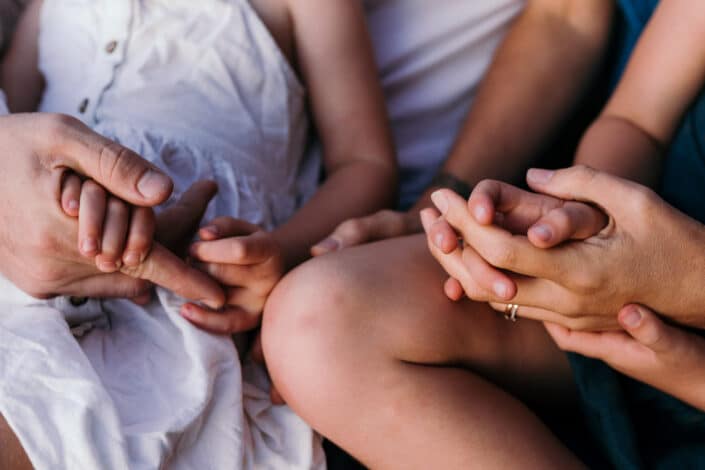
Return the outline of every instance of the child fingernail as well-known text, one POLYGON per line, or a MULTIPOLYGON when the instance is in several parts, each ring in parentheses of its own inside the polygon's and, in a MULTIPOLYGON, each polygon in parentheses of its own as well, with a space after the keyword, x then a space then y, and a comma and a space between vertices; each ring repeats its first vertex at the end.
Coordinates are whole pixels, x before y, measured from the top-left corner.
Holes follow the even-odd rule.
POLYGON ((137 266, 141 263, 141 255, 135 252, 129 252, 125 254, 124 259, 125 264, 132 267, 137 266))
POLYGON ((85 254, 92 254, 98 251, 98 248, 96 240, 91 238, 87 238, 82 241, 81 246, 81 251, 85 254))
POLYGON ((99 264, 99 269, 104 272, 114 272, 118 270, 119 268, 118 263, 114 262, 106 261, 101 261, 99 264))
POLYGON ((486 220, 488 213, 487 209, 485 207, 480 205, 475 208, 474 213, 475 217, 478 222, 483 222, 486 220))
POLYGON ((545 184, 549 182, 555 173, 554 171, 541 169, 530 169, 527 174, 527 180, 530 182, 540 184, 545 184))
POLYGON ((447 212, 449 205, 447 198, 442 192, 438 191, 432 193, 431 198, 434 204, 443 215, 447 212))
POLYGON ((183 306, 182 305, 181 312, 180 310, 181 315, 188 319, 193 319, 195 315, 194 314, 193 309, 187 304, 183 306))
POLYGON ((547 225, 538 225, 531 228, 531 232, 539 239, 545 242, 551 241, 552 235, 552 230, 547 225))
POLYGON ((636 307, 628 309, 626 313, 621 316, 621 320, 624 327, 628 329, 632 329, 637 328, 640 324, 643 318, 643 314, 639 308, 636 307))
POLYGON ((67 202, 67 209, 71 211, 75 211, 79 209, 79 202, 76 200, 71 200, 67 202))

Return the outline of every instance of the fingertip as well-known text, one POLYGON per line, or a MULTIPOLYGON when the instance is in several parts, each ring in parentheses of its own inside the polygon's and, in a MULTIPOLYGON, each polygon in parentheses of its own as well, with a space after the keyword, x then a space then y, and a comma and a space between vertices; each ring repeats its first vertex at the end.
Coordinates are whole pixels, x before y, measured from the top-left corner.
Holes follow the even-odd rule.
POLYGON ((498 280, 493 283, 492 290, 499 300, 508 301, 512 299, 516 296, 516 287, 513 282, 508 282, 504 280, 498 280))
POLYGON ((220 235, 218 227, 212 224, 199 229, 199 237, 206 241, 212 241, 218 239, 220 235))
POLYGON ((63 209, 66 214, 72 217, 78 217, 79 211, 79 201, 74 198, 62 201, 63 209))
POLYGON ((530 228, 527 234, 529 241, 535 246, 539 248, 548 248, 553 246, 552 239, 553 241, 553 231, 549 225, 543 224, 537 224, 530 228))
POLYGON ((556 171, 542 169, 532 168, 527 171, 527 184, 532 185, 542 186, 549 183, 556 171))
POLYGON ((329 237, 321 241, 311 248, 312 253, 317 253, 313 256, 318 256, 329 253, 341 250, 341 242, 333 238, 329 237))
POLYGON ((100 247, 96 239, 88 237, 82 240, 79 245, 79 250, 82 255, 86 257, 93 257, 97 255, 100 251, 100 247))
POLYGON ((462 299, 464 292, 463 288, 459 281, 451 277, 446 280, 444 284, 444 292, 449 299, 456 302, 462 299))
POLYGON ((640 307, 636 305, 631 305, 624 308, 620 311, 618 316, 618 320, 620 324, 624 329, 628 331, 632 331, 639 328, 642 324, 645 317, 644 311, 640 307))
POLYGON ((427 208, 420 211, 419 216, 423 227, 426 232, 428 231, 436 219, 437 219, 435 209, 427 208))
POLYGON ((135 186, 139 194, 148 205, 158 204, 167 199, 173 190, 173 181, 165 174, 153 168, 148 168, 140 177, 135 186))
POLYGON ((447 197, 443 190, 437 190, 431 194, 431 198, 433 203, 436 207, 442 214, 446 213, 449 207, 449 202, 447 197))

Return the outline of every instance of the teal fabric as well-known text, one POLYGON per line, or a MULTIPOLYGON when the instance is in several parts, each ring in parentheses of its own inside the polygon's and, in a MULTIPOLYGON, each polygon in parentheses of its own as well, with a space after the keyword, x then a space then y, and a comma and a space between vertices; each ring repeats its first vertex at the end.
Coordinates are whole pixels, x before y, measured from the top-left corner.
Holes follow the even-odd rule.
MULTIPOLYGON (((705 414, 659 391, 621 375, 602 362, 571 354, 570 358, 575 380, 583 401, 586 418, 596 439, 601 443, 608 459, 617 469, 705 469, 705 414)), ((663 197, 680 210, 705 223, 705 93, 695 103, 685 118, 670 149, 665 167, 661 190, 663 197)), ((657 4, 658 0, 619 0, 622 16, 619 38, 621 48, 614 80, 618 79, 635 44, 657 4)))

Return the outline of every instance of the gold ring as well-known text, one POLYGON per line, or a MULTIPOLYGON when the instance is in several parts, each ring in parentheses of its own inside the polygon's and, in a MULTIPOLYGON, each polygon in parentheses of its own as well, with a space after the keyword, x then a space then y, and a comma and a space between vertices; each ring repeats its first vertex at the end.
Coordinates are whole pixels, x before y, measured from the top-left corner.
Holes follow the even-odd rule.
POLYGON ((517 313, 520 306, 517 304, 507 304, 505 308, 505 316, 504 314, 505 319, 515 322, 517 321, 517 313))

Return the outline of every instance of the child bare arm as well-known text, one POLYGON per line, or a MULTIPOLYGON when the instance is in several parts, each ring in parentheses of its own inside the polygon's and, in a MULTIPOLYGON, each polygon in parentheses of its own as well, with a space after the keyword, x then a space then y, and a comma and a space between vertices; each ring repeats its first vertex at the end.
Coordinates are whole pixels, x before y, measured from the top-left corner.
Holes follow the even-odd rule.
POLYGON ((309 257, 310 248, 329 233, 343 220, 368 214, 391 205, 395 198, 397 170, 382 91, 377 78, 377 72, 360 2, 351 2, 347 0, 289 0, 289 6, 299 67, 309 92, 311 109, 324 153, 326 179, 315 195, 286 223, 272 233, 283 248, 286 266, 290 268, 309 257))
POLYGON ((324 152, 326 179, 313 197, 288 221, 270 233, 233 219, 219 219, 210 224, 218 233, 201 230, 201 240, 192 247, 191 254, 203 270, 226 286, 227 307, 217 313, 194 304, 187 304, 182 311, 183 315, 198 326, 213 332, 224 334, 256 328, 267 297, 284 272, 308 258, 312 246, 345 220, 374 212, 392 204, 395 197, 397 168, 380 85, 360 3, 347 0, 289 0, 287 4, 293 31, 297 64, 308 89, 311 109, 324 152))
POLYGON ((654 185, 658 181, 662 156, 689 105, 695 98, 705 81, 705 55, 701 46, 705 41, 705 4, 683 0, 664 0, 660 4, 637 46, 620 83, 601 116, 586 133, 577 154, 576 163, 583 164, 649 185, 654 185))
POLYGON ((40 13, 43 0, 33 0, 29 4, 20 19, 9 49, 3 61, 0 71, 0 86, 4 91, 7 97, 9 110, 16 113, 36 111, 44 88, 44 81, 38 65, 38 46, 40 13))

